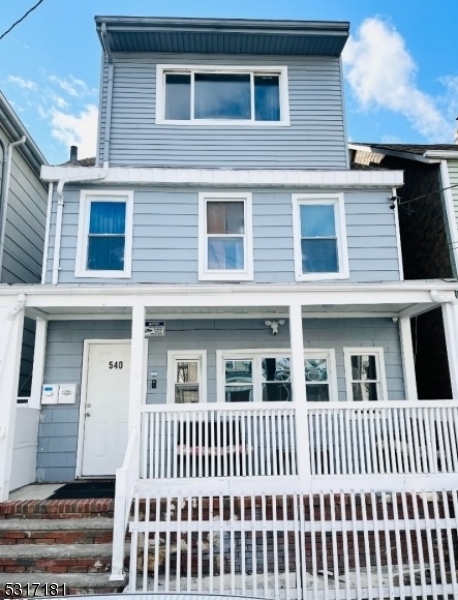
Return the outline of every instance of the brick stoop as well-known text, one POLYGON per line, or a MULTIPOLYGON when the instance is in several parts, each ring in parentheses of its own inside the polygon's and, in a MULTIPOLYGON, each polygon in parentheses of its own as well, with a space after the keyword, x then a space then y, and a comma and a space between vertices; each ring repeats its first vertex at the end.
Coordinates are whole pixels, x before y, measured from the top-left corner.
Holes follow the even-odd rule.
POLYGON ((0 504, 0 599, 5 597, 5 584, 10 583, 20 583, 24 588, 27 584, 38 583, 53 583, 66 584, 66 593, 77 595, 100 593, 117 593, 123 590, 125 582, 110 582, 113 527, 114 499, 84 499, 82 500, 46 500, 12 501, 0 504))

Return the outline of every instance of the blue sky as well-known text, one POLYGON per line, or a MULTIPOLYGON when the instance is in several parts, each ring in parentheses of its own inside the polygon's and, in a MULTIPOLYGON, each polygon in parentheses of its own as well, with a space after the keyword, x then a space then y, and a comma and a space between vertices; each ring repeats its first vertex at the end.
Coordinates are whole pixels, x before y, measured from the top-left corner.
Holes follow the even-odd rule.
MULTIPOLYGON (((350 139, 356 141, 436 143, 452 143, 458 112, 458 64, 456 47, 458 19, 458 0, 337 0, 233 0, 226 2, 211 0, 171 0, 161 3, 147 0, 45 0, 42 4, 0 42, 0 87, 51 164, 62 162, 67 158, 69 144, 78 143, 81 155, 94 155, 101 51, 93 20, 94 15, 186 16, 321 20, 348 20, 351 25, 351 37, 344 52, 347 125, 350 139)), ((34 4, 36 0, 16 0, 2 3, 0 34, 34 4)))

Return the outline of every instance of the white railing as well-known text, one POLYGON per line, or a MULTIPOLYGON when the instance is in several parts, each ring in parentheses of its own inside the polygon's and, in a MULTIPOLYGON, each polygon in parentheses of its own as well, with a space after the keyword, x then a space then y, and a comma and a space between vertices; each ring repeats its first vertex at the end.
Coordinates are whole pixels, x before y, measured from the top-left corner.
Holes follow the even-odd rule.
POLYGON ((402 475, 458 473, 458 405, 433 402, 400 402, 346 403, 323 404, 319 407, 307 407, 312 475, 402 475))
POLYGON ((115 499, 113 534, 112 567, 110 580, 123 580, 125 577, 124 570, 125 548, 125 538, 133 497, 136 490, 136 483, 139 477, 140 447, 138 430, 135 429, 130 431, 125 457, 122 467, 116 470, 115 499))
POLYGON ((211 477, 285 476, 297 474, 295 407, 282 403, 272 403, 268 405, 253 405, 236 408, 231 405, 179 405, 161 406, 147 405, 142 407, 141 479, 165 479, 211 477))
POLYGON ((351 600, 366 598, 381 600, 388 598, 458 598, 458 584, 456 571, 458 512, 457 489, 436 492, 380 494, 366 492, 274 495, 265 492, 248 495, 148 495, 135 497, 134 512, 130 522, 131 546, 128 592, 190 593, 204 592, 221 595, 237 595, 280 600, 332 599, 351 600))

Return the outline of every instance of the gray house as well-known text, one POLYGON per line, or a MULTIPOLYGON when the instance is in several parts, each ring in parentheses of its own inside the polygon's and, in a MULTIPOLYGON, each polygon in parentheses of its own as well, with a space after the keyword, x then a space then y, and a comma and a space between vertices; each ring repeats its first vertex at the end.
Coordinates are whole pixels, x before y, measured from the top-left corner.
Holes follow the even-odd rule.
MULTIPOLYGON (((51 483, 116 477, 112 579, 124 578, 124 530, 129 525, 137 548, 138 536, 152 531, 153 518, 143 517, 154 495, 157 527, 154 556, 159 557, 159 538, 166 536, 169 552, 178 556, 169 562, 162 590, 175 591, 169 581, 180 587, 181 507, 210 496, 242 498, 269 490, 273 495, 356 490, 412 492, 419 475, 429 486, 451 485, 458 432, 453 428, 458 392, 442 403, 418 403, 410 318, 440 307, 445 317, 449 368, 456 371, 457 284, 437 279, 404 281, 397 209, 391 200, 403 184, 403 171, 386 169, 350 169, 343 107, 341 53, 348 36, 349 23, 96 17, 103 55, 98 148, 94 167, 74 161, 64 166, 43 166, 42 178, 50 186, 43 285, 3 287, 0 292, 0 327, 8 331, 8 351, 3 360, 10 367, 0 381, 1 400, 10 423, 14 425, 18 353, 24 314, 37 320, 33 385, 28 407, 39 414, 35 480, 51 483), (180 513, 161 525, 161 501, 165 499, 165 514, 180 513), (450 411, 450 421, 441 419, 437 410, 450 411)), ((225 590, 222 546, 226 531, 221 512, 212 512, 213 500, 188 517, 208 524, 197 531, 201 543, 195 551, 213 573, 213 535, 220 541, 219 562, 222 593, 225 590), (218 516, 220 529, 214 534, 208 515, 218 516)), ((2 497, 7 499, 13 465, 9 453, 0 453, 5 464, 2 497)), ((196 545, 188 528, 187 549, 196 545)), ((131 575, 138 566, 132 550, 131 575)), ((249 567, 237 566, 244 579, 249 567)), ((247 546, 240 541, 243 564, 247 546)), ((142 584, 146 590, 148 562, 142 584)))

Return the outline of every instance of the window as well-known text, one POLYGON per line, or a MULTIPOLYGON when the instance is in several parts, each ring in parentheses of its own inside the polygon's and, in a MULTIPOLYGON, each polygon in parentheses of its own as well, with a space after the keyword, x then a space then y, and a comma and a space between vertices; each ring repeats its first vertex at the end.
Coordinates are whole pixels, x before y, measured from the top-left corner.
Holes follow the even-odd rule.
POLYGON ((200 194, 199 245, 199 279, 204 280, 249 280, 253 279, 252 254, 251 195, 245 194, 200 194))
POLYGON ((157 65, 157 96, 156 123, 195 124, 236 124, 289 125, 287 79, 287 67, 234 67, 228 66, 217 68, 203 65, 199 66, 157 65))
MULTIPOLYGON (((253 350, 239 352, 218 351, 217 361, 220 375, 218 396, 219 401, 232 402, 273 402, 292 401, 291 363, 288 351, 253 350)), ((305 372, 307 401, 326 401, 337 400, 337 388, 334 350, 314 350, 306 349, 304 367, 305 372)))
POLYGON ((168 352, 168 378, 167 401, 171 403, 180 404, 206 402, 206 352, 183 352, 168 352))
POLYGON ((370 401, 383 400, 387 398, 386 391, 386 378, 385 373, 383 349, 366 348, 348 349, 344 349, 348 399, 355 401, 370 401))
POLYGON ((96 192, 82 191, 80 202, 78 241, 75 276, 80 277, 130 277, 131 269, 132 225, 133 197, 132 193, 106 192, 96 192))
POLYGON ((301 281, 319 279, 349 278, 343 194, 334 196, 322 195, 293 195, 293 215, 294 237, 296 272, 296 280, 301 281))

